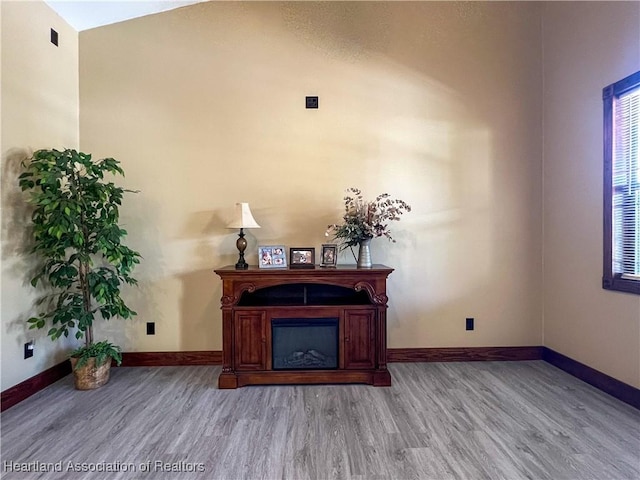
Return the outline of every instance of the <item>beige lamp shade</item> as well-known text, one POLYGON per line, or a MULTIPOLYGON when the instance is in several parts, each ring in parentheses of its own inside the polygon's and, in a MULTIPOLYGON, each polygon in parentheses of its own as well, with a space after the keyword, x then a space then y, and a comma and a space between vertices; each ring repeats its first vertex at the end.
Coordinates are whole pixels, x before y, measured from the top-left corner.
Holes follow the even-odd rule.
POLYGON ((236 203, 235 209, 234 216, 233 220, 227 225, 227 228, 261 228, 254 218, 252 214, 248 203, 236 203))

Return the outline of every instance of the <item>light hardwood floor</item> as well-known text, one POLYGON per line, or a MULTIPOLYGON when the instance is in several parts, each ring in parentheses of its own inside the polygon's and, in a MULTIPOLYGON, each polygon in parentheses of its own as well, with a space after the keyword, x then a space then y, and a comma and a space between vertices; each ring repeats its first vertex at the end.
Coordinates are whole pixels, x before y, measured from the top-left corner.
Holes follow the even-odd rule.
POLYGON ((387 388, 353 385, 247 387, 235 390, 218 390, 215 386, 220 367, 134 367, 113 369, 110 383, 98 391, 76 392, 69 376, 1 414, 2 479, 292 479, 527 479, 640 479, 640 412, 542 361, 521 362, 429 363, 390 364, 394 386, 387 388), (7 466, 22 462, 41 462, 30 466, 42 469, 49 463, 63 472, 10 473, 7 466), (73 471, 85 468, 124 468, 129 470, 112 473, 73 471), (179 471, 162 472, 157 462, 179 471), (141 470, 150 465, 150 473, 141 470))

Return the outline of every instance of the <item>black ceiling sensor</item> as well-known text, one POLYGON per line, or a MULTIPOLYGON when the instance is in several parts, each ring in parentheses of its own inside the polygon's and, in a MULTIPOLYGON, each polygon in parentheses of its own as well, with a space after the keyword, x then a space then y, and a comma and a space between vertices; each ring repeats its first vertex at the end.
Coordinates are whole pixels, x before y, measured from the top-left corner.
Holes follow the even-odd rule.
POLYGON ((307 96, 306 99, 306 108, 309 109, 318 109, 318 97, 316 96, 307 96))
POLYGON ((50 36, 51 42, 53 45, 58 46, 58 32, 51 28, 50 32, 51 38, 50 36))

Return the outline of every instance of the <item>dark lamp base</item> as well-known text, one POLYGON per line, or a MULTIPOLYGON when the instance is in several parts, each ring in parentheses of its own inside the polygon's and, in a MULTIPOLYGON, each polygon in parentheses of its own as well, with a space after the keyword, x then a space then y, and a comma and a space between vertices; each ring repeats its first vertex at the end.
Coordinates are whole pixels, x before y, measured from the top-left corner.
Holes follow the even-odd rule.
POLYGON ((236 242, 236 245, 239 252, 239 257, 238 261, 235 265, 235 269, 244 270, 248 269, 248 265, 244 258, 244 252, 248 243, 244 237, 244 233, 242 227, 240 230, 239 237, 236 242))

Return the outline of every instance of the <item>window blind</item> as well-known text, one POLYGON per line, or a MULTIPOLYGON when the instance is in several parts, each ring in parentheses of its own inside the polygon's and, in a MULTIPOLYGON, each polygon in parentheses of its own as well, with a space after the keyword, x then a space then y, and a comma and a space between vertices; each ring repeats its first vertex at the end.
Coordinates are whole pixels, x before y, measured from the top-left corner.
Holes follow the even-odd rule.
POLYGON ((612 207, 612 242, 613 250, 612 254, 613 272, 627 278, 640 279, 640 94, 640 87, 618 96, 615 100, 613 106, 614 120, 613 124, 612 207))

